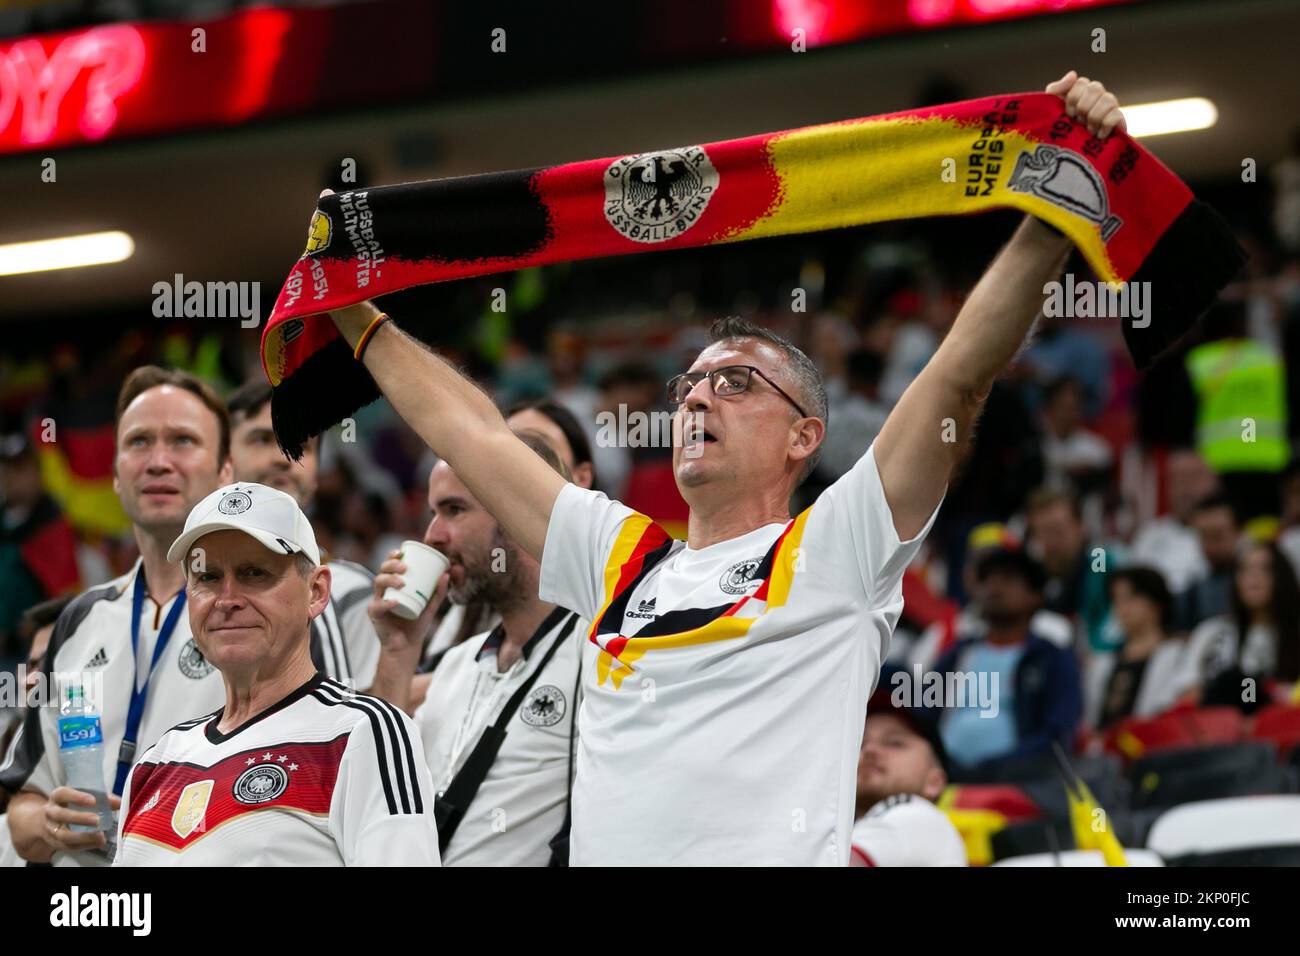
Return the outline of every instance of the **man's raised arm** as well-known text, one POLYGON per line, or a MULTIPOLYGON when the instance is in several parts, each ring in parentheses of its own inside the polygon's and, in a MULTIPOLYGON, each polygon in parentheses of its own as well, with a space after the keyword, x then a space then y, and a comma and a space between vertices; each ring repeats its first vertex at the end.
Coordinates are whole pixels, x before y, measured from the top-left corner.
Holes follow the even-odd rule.
MULTIPOLYGON (((396 411, 440 458, 445 459, 468 489, 525 550, 540 561, 552 507, 566 481, 514 435, 491 399, 472 380, 388 321, 378 327, 363 353, 364 364, 396 411)), ((330 314, 343 337, 353 348, 380 313, 372 303, 365 302, 330 314)))
MULTIPOLYGON (((900 398, 876 440, 876 457, 883 487, 900 539, 906 540, 918 534, 941 499, 952 474, 970 441, 978 415, 995 381, 1020 350, 1040 310, 1044 296, 1044 285, 1060 276, 1072 244, 1065 237, 1031 217, 1027 217, 970 294, 940 348, 900 398)), ((1095 136, 1104 138, 1125 124, 1116 100, 1101 83, 1076 76, 1073 70, 1046 90, 1064 97, 1067 112, 1081 120, 1095 136)))

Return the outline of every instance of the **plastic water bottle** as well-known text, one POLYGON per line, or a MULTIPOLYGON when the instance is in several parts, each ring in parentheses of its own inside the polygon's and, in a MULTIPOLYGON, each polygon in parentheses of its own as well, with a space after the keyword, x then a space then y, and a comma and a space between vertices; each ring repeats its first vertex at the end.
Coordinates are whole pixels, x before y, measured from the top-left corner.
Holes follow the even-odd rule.
POLYGON ((67 689, 61 704, 58 722, 60 756, 68 786, 93 795, 96 800, 94 811, 99 817, 99 826, 69 825, 69 829, 76 831, 90 831, 101 830, 111 838, 116 830, 104 780, 103 738, 100 715, 86 699, 81 683, 72 683, 67 689))

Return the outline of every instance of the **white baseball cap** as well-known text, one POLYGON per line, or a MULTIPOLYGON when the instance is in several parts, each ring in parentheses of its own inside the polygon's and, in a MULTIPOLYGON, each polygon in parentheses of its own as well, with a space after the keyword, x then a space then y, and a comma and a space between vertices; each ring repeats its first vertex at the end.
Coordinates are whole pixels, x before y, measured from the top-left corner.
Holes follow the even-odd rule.
POLYGON ((183 532, 170 546, 167 556, 169 562, 183 562, 196 540, 211 532, 221 530, 237 530, 252 536, 273 552, 283 554, 305 554, 316 566, 322 562, 312 526, 294 498, 282 491, 258 483, 241 482, 222 487, 210 494, 194 507, 187 518, 183 532))

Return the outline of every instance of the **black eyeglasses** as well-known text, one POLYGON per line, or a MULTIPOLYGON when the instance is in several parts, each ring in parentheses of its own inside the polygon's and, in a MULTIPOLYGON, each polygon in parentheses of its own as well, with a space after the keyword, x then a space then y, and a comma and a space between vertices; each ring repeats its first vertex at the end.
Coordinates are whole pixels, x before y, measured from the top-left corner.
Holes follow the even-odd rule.
POLYGON ((756 374, 770 385, 798 411, 801 417, 809 417, 800 405, 787 393, 760 370, 754 366, 735 365, 721 368, 708 372, 686 372, 673 377, 667 384, 667 394, 669 403, 674 406, 681 405, 699 382, 709 379, 713 394, 722 397, 744 393, 749 387, 752 375, 756 374))

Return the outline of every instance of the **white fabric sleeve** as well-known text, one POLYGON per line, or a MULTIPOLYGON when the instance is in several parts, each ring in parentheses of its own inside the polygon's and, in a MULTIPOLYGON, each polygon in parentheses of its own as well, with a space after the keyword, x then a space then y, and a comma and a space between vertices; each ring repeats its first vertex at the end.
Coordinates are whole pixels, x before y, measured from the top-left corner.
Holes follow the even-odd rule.
POLYGON ((351 732, 340 764, 330 811, 329 829, 347 866, 440 866, 440 859, 433 804, 433 790, 421 740, 417 728, 406 714, 382 701, 371 698, 359 698, 375 703, 370 718, 359 722, 351 732))
POLYGON ((912 796, 900 802, 893 798, 878 805, 854 825, 851 840, 854 850, 866 858, 872 866, 886 867, 909 866, 931 867, 968 866, 964 843, 956 829, 943 812, 922 797, 912 796))
POLYGON ((597 615, 604 603, 606 565, 619 533, 627 519, 638 514, 619 502, 612 501, 602 493, 581 488, 571 483, 563 488, 556 500, 548 525, 542 558, 539 582, 539 598, 576 612, 588 622, 597 615))
POLYGON ((113 866, 125 865, 123 860, 124 824, 128 816, 134 772, 138 762, 130 770, 124 783, 121 801, 117 814, 116 852, 112 862, 113 866))
POLYGON ((363 690, 371 686, 374 680, 381 652, 380 640, 367 611, 369 588, 367 588, 367 599, 354 603, 339 616, 339 622, 351 667, 351 672, 356 688, 363 690))
POLYGON ((873 442, 854 467, 824 491, 812 507, 796 562, 802 557, 806 568, 816 576, 829 578, 840 593, 852 595, 869 607, 880 607, 896 601, 903 574, 934 522, 943 501, 937 505, 920 532, 905 542, 899 539, 877 467, 873 442))
POLYGON ((64 774, 59 755, 59 741, 57 725, 58 711, 56 707, 42 705, 39 709, 39 723, 43 741, 42 754, 23 786, 23 790, 32 790, 48 797, 50 793, 64 782, 64 774))

